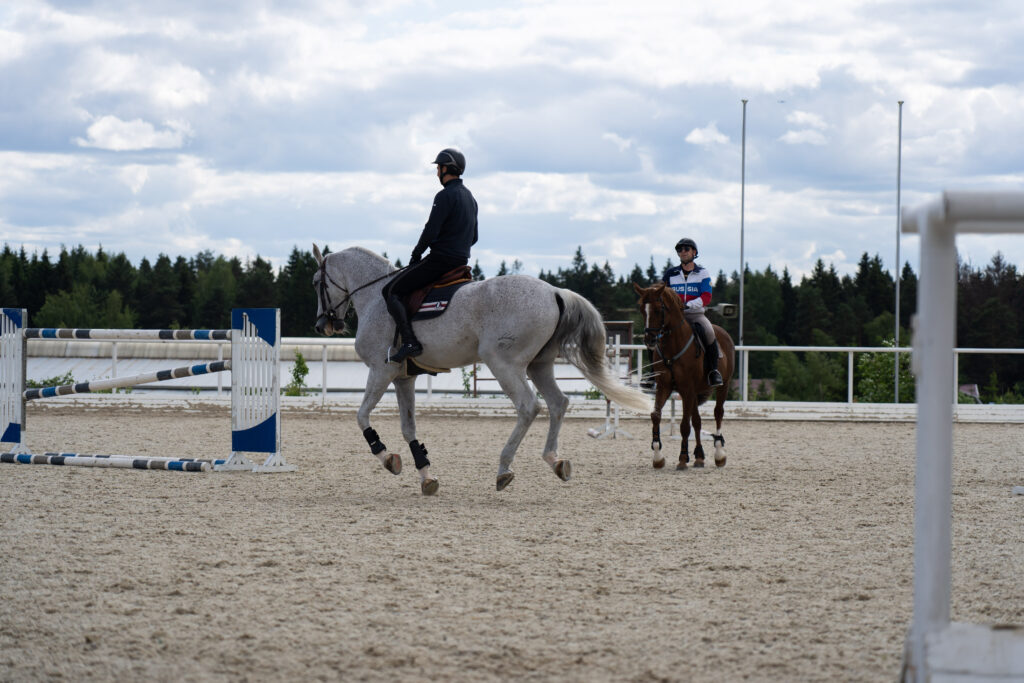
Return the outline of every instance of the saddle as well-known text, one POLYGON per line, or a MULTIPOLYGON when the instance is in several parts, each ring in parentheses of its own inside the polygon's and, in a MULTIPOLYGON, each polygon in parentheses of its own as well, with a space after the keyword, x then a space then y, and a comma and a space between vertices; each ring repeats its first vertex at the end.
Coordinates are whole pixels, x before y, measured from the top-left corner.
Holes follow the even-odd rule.
POLYGON ((403 299, 410 321, 423 320, 440 316, 446 309, 451 298, 458 289, 472 281, 472 271, 468 265, 458 267, 448 272, 435 282, 423 288, 413 291, 403 299))
MULTIPOLYGON (((446 310, 453 295, 459 288, 472 281, 472 273, 469 266, 460 266, 446 273, 433 283, 410 293, 403 300, 410 322, 434 318, 439 316, 446 310)), ((414 358, 407 358, 406 363, 406 373, 410 376, 422 374, 434 375, 450 372, 448 368, 436 368, 426 365, 414 358)), ((398 330, 396 330, 395 345, 398 339, 398 330)))

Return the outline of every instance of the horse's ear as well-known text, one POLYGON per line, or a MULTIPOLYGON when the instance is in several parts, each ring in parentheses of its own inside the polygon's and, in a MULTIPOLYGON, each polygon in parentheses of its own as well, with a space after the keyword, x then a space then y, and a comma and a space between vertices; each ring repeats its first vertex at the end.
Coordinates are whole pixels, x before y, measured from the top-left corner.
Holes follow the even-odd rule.
POLYGON ((324 260, 322 255, 316 243, 313 243, 313 254, 318 264, 322 264, 323 260, 324 260))
POLYGON ((664 282, 659 282, 655 284, 653 288, 656 293, 659 294, 664 290, 666 286, 664 282))
POLYGON ((633 287, 635 291, 638 295, 643 296, 645 289, 643 288, 635 282, 632 282, 633 287))

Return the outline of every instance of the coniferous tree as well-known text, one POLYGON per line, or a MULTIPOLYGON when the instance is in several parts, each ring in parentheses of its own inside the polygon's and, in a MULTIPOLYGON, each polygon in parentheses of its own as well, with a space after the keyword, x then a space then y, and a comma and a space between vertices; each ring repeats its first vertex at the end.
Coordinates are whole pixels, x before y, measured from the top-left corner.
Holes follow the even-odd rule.
POLYGON ((275 307, 277 299, 276 285, 272 268, 269 262, 265 261, 257 255, 255 259, 247 264, 238 285, 238 293, 237 300, 239 306, 250 307, 275 307))
POLYGON ((302 251, 294 247, 277 281, 278 303, 281 309, 282 333, 288 336, 312 336, 316 334, 314 327, 318 303, 317 294, 312 285, 313 277, 317 270, 317 262, 310 251, 302 251))

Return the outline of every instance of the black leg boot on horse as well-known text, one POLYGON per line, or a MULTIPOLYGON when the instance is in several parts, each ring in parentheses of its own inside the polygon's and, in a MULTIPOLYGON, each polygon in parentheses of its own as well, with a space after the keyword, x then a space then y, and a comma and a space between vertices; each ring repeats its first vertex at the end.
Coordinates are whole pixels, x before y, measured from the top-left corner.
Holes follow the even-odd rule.
POLYGON ((424 351, 422 345, 415 336, 404 305, 397 296, 391 295, 386 301, 388 311, 394 320, 402 340, 402 344, 394 355, 389 355, 388 361, 392 363, 400 363, 407 358, 418 356, 424 351))

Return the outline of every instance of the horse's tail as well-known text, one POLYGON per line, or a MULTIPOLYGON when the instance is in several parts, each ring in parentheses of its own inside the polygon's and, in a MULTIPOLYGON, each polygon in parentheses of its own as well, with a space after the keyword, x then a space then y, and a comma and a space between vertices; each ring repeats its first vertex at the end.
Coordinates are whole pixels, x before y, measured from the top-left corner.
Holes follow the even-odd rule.
POLYGON ((560 303, 561 314, 553 339, 558 345, 563 356, 583 373, 586 378, 609 399, 623 407, 641 413, 650 413, 653 407, 650 399, 640 391, 621 384, 611 371, 606 360, 606 332, 601 315, 593 305, 583 297, 571 290, 561 289, 555 294, 560 303))

